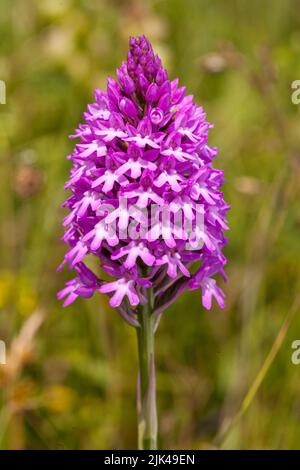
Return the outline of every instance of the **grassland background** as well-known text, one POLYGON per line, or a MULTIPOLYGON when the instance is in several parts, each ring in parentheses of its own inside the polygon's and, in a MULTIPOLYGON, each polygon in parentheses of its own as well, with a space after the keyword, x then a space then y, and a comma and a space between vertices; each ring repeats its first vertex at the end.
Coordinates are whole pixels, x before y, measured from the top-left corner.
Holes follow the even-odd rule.
POLYGON ((79 300, 66 310, 62 309, 56 293, 70 276, 67 270, 59 275, 55 271, 64 254, 61 223, 64 213, 60 206, 66 196, 62 187, 70 169, 65 157, 74 145, 66 138, 76 127, 87 104, 93 101, 93 88, 105 86, 107 74, 112 76, 126 53, 129 35, 147 34, 172 76, 179 79, 204 107, 215 127, 210 133, 210 143, 219 147, 220 155, 215 165, 226 170, 225 194, 231 206, 227 273, 230 281, 224 286, 228 305, 223 312, 215 307, 209 312, 203 310, 199 291, 184 295, 165 314, 156 338, 158 403, 161 448, 300 449, 300 368, 291 363, 291 342, 300 338, 300 321, 297 301, 299 290, 299 184, 300 154, 299 107, 291 103, 291 82, 300 78, 300 2, 295 0, 238 1, 182 0, 141 1, 135 0, 0 0, 0 78, 7 84, 7 104, 0 106, 0 338, 7 343, 7 366, 0 366, 0 448, 6 449, 128 449, 136 446, 135 390, 137 365, 135 332, 110 309, 104 295, 85 301, 79 300), (258 374, 277 336, 265 376, 258 374), (250 388, 244 412, 240 412, 243 400, 250 388))

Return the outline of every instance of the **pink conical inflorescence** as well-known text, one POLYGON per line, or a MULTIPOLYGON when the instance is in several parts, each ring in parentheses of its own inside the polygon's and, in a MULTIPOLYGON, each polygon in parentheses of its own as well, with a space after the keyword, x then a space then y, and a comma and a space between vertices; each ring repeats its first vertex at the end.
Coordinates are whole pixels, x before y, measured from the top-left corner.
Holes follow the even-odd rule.
POLYGON ((202 289, 202 304, 209 309, 214 296, 220 306, 224 307, 224 295, 213 277, 218 273, 225 277, 223 269, 226 262, 222 249, 226 242, 223 232, 228 229, 225 218, 228 207, 219 188, 223 185, 223 172, 212 167, 212 160, 217 154, 216 148, 208 146, 208 131, 210 127, 202 107, 198 107, 183 86, 179 86, 177 79, 171 81, 147 39, 143 36, 131 39, 127 60, 117 71, 118 82, 109 77, 106 92, 96 89, 95 100, 84 114, 85 123, 80 125, 73 137, 80 139, 69 158, 73 161, 70 178, 65 187, 73 193, 64 204, 70 211, 64 222, 66 229, 63 239, 70 247, 62 264, 67 263, 77 274, 58 295, 59 299, 65 297, 64 305, 68 305, 78 297, 90 297, 96 290, 110 296, 110 302, 131 324, 136 324, 136 307, 148 301, 148 289, 152 289, 154 312, 160 313, 185 290, 202 289), (85 265, 85 257, 91 254, 96 258, 99 265, 113 280, 103 281, 85 265))

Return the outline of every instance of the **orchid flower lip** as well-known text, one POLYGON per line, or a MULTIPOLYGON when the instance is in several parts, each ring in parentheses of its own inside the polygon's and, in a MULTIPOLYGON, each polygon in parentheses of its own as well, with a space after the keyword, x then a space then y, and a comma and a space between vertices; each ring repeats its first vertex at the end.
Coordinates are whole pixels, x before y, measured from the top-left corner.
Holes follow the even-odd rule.
POLYGON ((224 233, 228 228, 226 217, 229 206, 224 200, 221 188, 224 182, 223 171, 213 168, 213 161, 217 156, 217 148, 208 144, 208 134, 213 124, 208 123, 202 107, 196 104, 192 95, 186 95, 186 89, 177 78, 170 80, 167 72, 145 36, 130 37, 127 58, 116 71, 117 79, 108 77, 106 91, 95 89, 95 102, 89 105, 83 115, 84 121, 70 138, 80 139, 68 159, 72 164, 69 180, 64 187, 72 193, 63 206, 70 211, 64 220, 65 233, 63 239, 70 247, 59 269, 66 265, 77 273, 58 294, 59 298, 65 298, 64 305, 68 305, 79 297, 88 298, 98 291, 108 296, 110 304, 131 324, 136 325, 136 307, 147 299, 147 289, 153 289, 155 298, 163 283, 170 289, 164 293, 165 304, 159 304, 159 313, 176 298, 170 287, 183 278, 179 291, 198 289, 202 290, 202 305, 210 310, 213 298, 224 308, 224 296, 214 276, 220 274, 224 278, 225 257, 222 251, 227 242, 224 233), (99 278, 86 264, 87 255, 92 255, 96 261, 114 280, 109 282, 99 278), (190 267, 195 262, 201 262, 198 270, 194 275, 190 267))

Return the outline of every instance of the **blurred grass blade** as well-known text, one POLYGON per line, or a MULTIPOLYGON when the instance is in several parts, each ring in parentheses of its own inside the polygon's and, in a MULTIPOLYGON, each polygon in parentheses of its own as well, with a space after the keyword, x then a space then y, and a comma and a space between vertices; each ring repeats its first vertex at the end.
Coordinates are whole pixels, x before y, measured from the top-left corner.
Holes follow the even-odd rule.
POLYGON ((253 401, 261 385, 275 358, 281 347, 295 314, 298 310, 300 306, 300 296, 297 296, 286 316, 284 321, 264 362, 255 379, 242 402, 240 409, 236 414, 229 422, 225 422, 225 426, 221 426, 220 432, 215 439, 215 443, 218 447, 222 447, 230 433, 246 412, 253 401))

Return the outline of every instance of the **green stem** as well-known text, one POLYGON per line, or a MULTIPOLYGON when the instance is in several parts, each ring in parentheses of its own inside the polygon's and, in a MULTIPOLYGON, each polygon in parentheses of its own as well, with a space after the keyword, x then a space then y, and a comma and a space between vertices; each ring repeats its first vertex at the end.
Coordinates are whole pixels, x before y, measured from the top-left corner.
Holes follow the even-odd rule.
POLYGON ((139 318, 140 326, 137 331, 139 362, 139 371, 137 396, 138 420, 138 446, 139 450, 153 450, 157 449, 157 422, 156 399, 155 369, 154 350, 154 319, 152 311, 152 292, 149 296, 147 304, 139 309, 139 318))

